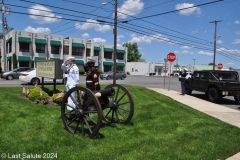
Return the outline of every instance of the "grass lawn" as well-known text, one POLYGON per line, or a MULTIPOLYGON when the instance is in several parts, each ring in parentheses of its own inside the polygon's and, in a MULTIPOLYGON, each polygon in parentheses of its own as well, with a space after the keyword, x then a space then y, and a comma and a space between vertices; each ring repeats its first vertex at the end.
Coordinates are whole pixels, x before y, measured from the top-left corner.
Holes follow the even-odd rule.
POLYGON ((184 160, 188 159, 207 160, 225 159, 240 151, 240 129, 236 127, 220 121, 205 114, 195 110, 168 97, 142 87, 126 86, 133 95, 135 106, 135 112, 130 124, 125 126, 118 124, 107 125, 103 122, 103 126, 100 130, 101 138, 93 139, 77 137, 67 132, 64 128, 60 115, 60 106, 45 106, 32 103, 26 100, 21 97, 21 88, 0 88, 0 119, 1 123, 0 128, 0 152, 8 154, 17 157, 19 153, 22 156, 26 154, 38 154, 42 156, 46 153, 56 153, 58 159, 68 160, 72 159, 81 160, 95 160, 99 159, 110 160, 116 159, 123 160, 154 160, 159 159, 163 160, 170 159, 168 160, 179 159, 184 160))

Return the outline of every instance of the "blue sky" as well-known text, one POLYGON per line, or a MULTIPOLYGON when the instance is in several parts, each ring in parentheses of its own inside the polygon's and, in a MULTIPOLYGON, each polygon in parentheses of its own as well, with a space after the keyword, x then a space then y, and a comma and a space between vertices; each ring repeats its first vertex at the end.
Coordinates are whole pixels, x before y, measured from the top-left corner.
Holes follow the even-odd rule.
MULTIPOLYGON (((213 2, 214 0, 126 0, 118 0, 118 46, 126 42, 137 42, 138 44, 140 53, 142 53, 142 59, 146 59, 147 62, 159 62, 164 60, 169 52, 173 52, 177 55, 178 63, 181 66, 189 64, 193 64, 195 59, 195 64, 207 64, 213 62, 214 23, 209 22, 222 19, 222 22, 217 23, 217 45, 216 64, 221 63, 225 66, 236 68, 240 68, 240 0, 226 0, 179 11, 175 10, 213 2), (151 15, 161 14, 156 17, 151 15), (124 21, 128 21, 128 23, 121 23, 124 21)), ((57 0, 5 0, 6 6, 10 7, 10 14, 6 15, 8 26, 18 30, 24 30, 32 32, 60 35, 64 37, 70 37, 83 38, 88 40, 92 39, 102 44, 113 44, 113 24, 114 0, 57 0), (58 17, 58 19, 31 15, 28 14, 43 15, 53 17, 58 17), (102 5, 103 2, 110 2, 106 5, 102 5), (105 21, 105 23, 101 23, 95 20, 105 21)))

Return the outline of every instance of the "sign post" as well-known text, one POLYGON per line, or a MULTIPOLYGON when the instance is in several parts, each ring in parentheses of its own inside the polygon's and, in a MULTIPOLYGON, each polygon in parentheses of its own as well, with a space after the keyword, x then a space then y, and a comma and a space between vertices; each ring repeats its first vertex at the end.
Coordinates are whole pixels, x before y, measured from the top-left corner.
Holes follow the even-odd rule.
POLYGON ((164 60, 165 64, 164 73, 165 73, 164 80, 164 90, 165 88, 165 79, 167 70, 166 69, 166 64, 168 61, 165 57, 164 60))
POLYGON ((217 66, 220 71, 223 67, 222 63, 219 63, 217 66))
POLYGON ((170 67, 169 80, 169 85, 168 90, 170 90, 170 83, 171 73, 171 69, 172 61, 173 63, 176 59, 176 55, 172 52, 171 52, 167 55, 167 59, 170 63, 170 67))

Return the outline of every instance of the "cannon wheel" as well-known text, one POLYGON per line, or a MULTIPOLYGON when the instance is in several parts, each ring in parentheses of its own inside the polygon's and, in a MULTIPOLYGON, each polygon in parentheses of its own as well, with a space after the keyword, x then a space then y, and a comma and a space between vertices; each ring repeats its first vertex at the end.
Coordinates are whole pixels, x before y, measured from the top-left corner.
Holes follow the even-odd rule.
POLYGON ((63 121, 66 130, 75 135, 81 135, 83 136, 87 135, 91 138, 98 134, 99 131, 102 123, 102 110, 99 102, 97 98, 94 94, 93 92, 86 88, 82 87, 74 87, 67 92, 64 97, 63 100, 61 108, 61 117, 63 121), (68 103, 68 99, 71 99, 76 107, 75 108, 70 104, 68 103))
POLYGON ((106 122, 128 124, 130 121, 134 113, 134 102, 132 97, 130 93, 124 86, 117 84, 112 84, 110 85, 109 85, 105 88, 112 88, 115 90, 115 94, 113 96, 109 96, 109 105, 103 109, 103 120, 107 121, 106 122))

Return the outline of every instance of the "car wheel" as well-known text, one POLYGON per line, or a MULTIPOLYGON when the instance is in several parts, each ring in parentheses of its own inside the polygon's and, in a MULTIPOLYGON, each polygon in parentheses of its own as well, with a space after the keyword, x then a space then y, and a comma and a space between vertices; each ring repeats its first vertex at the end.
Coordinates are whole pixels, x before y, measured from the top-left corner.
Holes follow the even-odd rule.
POLYGON ((110 78, 110 76, 107 76, 106 79, 109 80, 110 78))
POLYGON ((36 85, 40 84, 40 80, 37 78, 33 78, 31 81, 31 82, 33 85, 38 84, 36 85))
POLYGON ((186 94, 191 95, 192 91, 191 89, 190 91, 189 84, 187 83, 185 83, 185 86, 186 94))
POLYGON ((9 80, 13 80, 13 76, 12 75, 8 75, 6 79, 9 80))
POLYGON ((238 104, 240 104, 240 99, 236 96, 234 96, 235 102, 238 104))
POLYGON ((209 101, 216 103, 220 101, 221 97, 221 96, 217 90, 215 89, 217 88, 210 88, 208 91, 208 97, 209 101))
POLYGON ((121 76, 121 80, 124 80, 124 76, 121 76))

